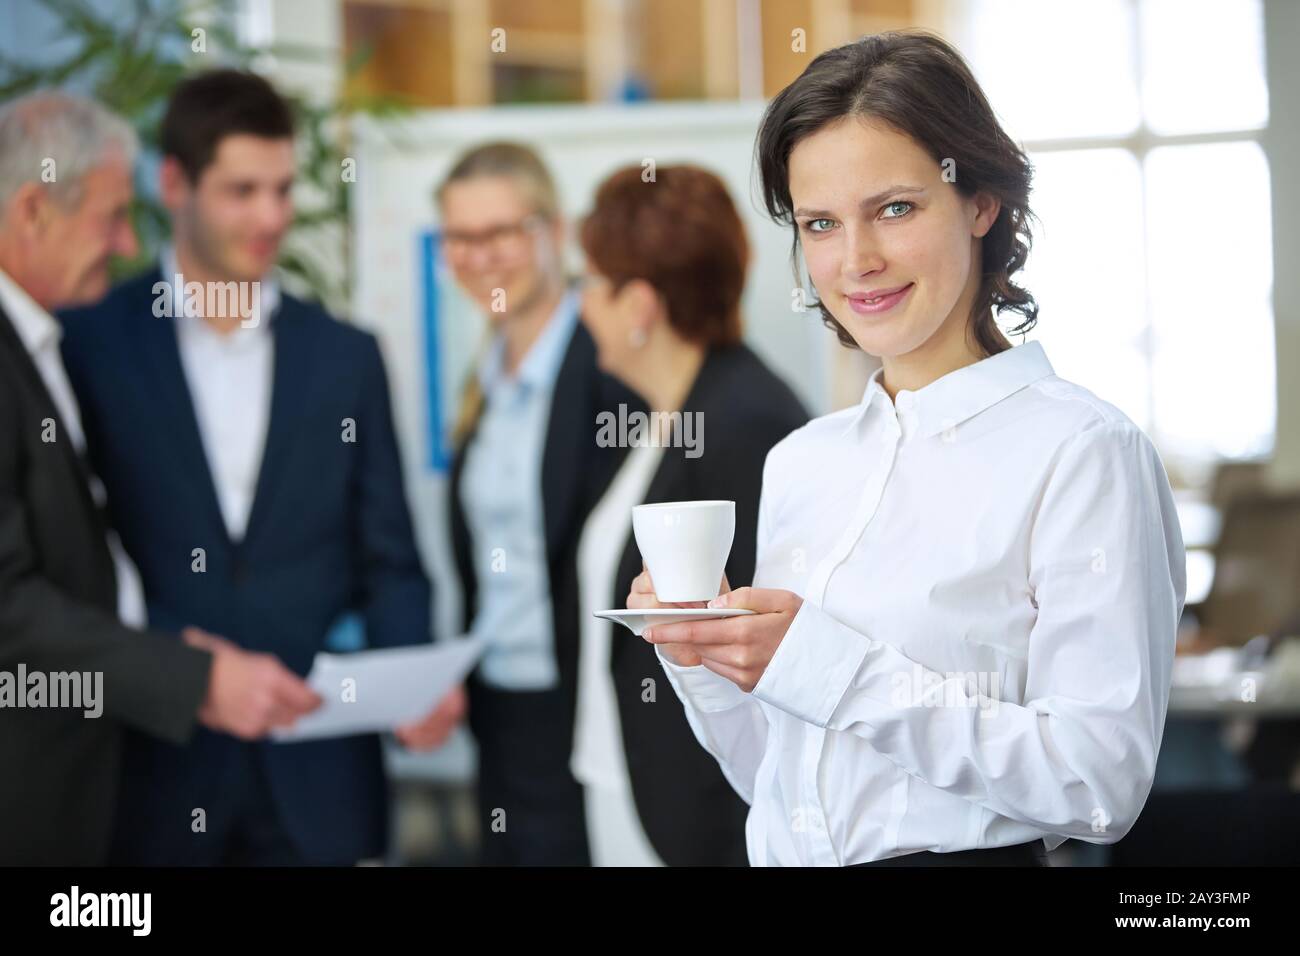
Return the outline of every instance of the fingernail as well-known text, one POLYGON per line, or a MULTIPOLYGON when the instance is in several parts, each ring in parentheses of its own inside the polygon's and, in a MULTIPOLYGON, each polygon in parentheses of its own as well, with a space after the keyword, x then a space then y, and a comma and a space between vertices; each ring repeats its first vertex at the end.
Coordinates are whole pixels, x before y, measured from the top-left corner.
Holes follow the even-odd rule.
POLYGON ((642 634, 643 638, 647 641, 652 641, 652 637, 653 633, 652 629, 646 627, 642 634))
POLYGON ((708 606, 711 608, 721 608, 726 606, 726 595, 724 594, 716 597, 710 601, 708 606))

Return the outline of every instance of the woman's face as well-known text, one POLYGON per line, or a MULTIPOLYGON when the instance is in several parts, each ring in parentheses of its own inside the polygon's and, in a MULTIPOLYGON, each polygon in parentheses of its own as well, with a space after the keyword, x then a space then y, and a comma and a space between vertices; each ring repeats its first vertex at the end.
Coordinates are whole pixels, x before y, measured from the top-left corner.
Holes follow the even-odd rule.
POLYGON ((443 192, 440 211, 446 259, 456 281, 493 322, 527 309, 541 300, 557 279, 562 283, 559 254, 562 226, 540 220, 515 180, 507 176, 484 176, 451 182, 443 192))
MULTIPOLYGON (((953 181, 944 182, 945 168, 909 137, 885 126, 848 116, 801 140, 789 158, 789 184, 800 241, 811 278, 822 302, 865 352, 887 359, 913 352, 940 336, 964 335, 979 281, 979 240, 995 221, 999 207, 996 199, 963 197, 953 181), (895 292, 874 303, 868 299, 895 292)), ((963 174, 954 167, 948 178, 963 174)))

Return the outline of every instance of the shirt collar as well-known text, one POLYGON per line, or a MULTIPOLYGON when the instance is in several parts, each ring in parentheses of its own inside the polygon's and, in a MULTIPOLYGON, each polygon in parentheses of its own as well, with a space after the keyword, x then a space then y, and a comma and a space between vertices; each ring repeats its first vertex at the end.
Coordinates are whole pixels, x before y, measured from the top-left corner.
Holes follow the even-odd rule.
POLYGON ((916 415, 918 437, 930 437, 964 422, 1034 382, 1055 373, 1040 343, 1032 340, 946 374, 917 391, 900 390, 892 404, 883 386, 883 368, 876 370, 870 378, 856 412, 845 428, 846 434, 857 426, 873 405, 883 403, 882 407, 912 405, 916 415))
POLYGON ((34 355, 58 343, 61 338, 62 330, 58 322, 42 307, 14 280, 0 269, 0 304, 8 314, 14 328, 28 353, 34 355))
MULTIPOLYGON (((576 289, 566 292, 537 339, 528 350, 514 376, 515 382, 534 388, 548 388, 553 385, 578 320, 579 293, 576 289)), ((479 368, 478 374, 481 387, 485 393, 504 379, 505 339, 499 335, 494 338, 479 368)))
MULTIPOLYGON (((179 320, 187 317, 183 305, 185 301, 184 294, 185 281, 180 269, 173 244, 164 244, 160 254, 160 266, 163 280, 171 285, 174 317, 179 320)), ((259 281, 260 313, 266 322, 259 321, 246 327, 250 329, 262 328, 275 318, 281 299, 280 283, 272 272, 259 281)))

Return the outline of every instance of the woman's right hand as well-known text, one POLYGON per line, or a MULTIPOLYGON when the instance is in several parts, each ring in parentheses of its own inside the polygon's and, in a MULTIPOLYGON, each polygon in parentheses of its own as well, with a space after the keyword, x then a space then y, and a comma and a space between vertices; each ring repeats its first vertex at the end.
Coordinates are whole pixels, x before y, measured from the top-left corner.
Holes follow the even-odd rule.
MULTIPOLYGON (((707 606, 707 601, 666 603, 660 602, 656 596, 650 574, 643 561, 643 570, 632 582, 626 606, 630 609, 681 608, 703 608, 707 606)), ((678 665, 686 667, 699 666, 702 662, 698 654, 684 645, 672 644, 658 645, 666 657, 678 665)), ((719 594, 729 592, 731 588, 724 573, 719 594)))

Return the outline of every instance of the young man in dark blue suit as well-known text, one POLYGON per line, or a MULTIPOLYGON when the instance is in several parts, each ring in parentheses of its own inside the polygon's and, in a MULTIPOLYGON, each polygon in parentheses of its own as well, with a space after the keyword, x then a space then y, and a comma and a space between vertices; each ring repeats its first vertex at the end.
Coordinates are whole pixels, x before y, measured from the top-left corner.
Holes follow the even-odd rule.
MULTIPOLYGON (((323 309, 281 293, 271 276, 281 241, 292 222, 293 126, 289 106, 263 79, 246 73, 217 70, 184 81, 174 93, 162 125, 161 196, 172 217, 173 245, 163 252, 162 267, 116 287, 100 305, 65 316, 64 358, 82 405, 90 453, 107 490, 111 518, 141 573, 153 627, 198 626, 190 641, 211 644, 217 632, 251 650, 274 654, 296 673, 306 674, 336 620, 359 612, 372 648, 429 641, 431 590, 417 551, 404 492, 383 361, 374 336, 333 320, 323 309)), ((345 864, 382 855, 386 840, 386 791, 379 738, 371 735, 292 743, 255 742, 204 731, 183 747, 135 736, 129 742, 111 859, 124 864, 345 864)), ((453 694, 416 725, 399 729, 398 738, 413 748, 440 744, 459 717, 464 702, 453 694)))

